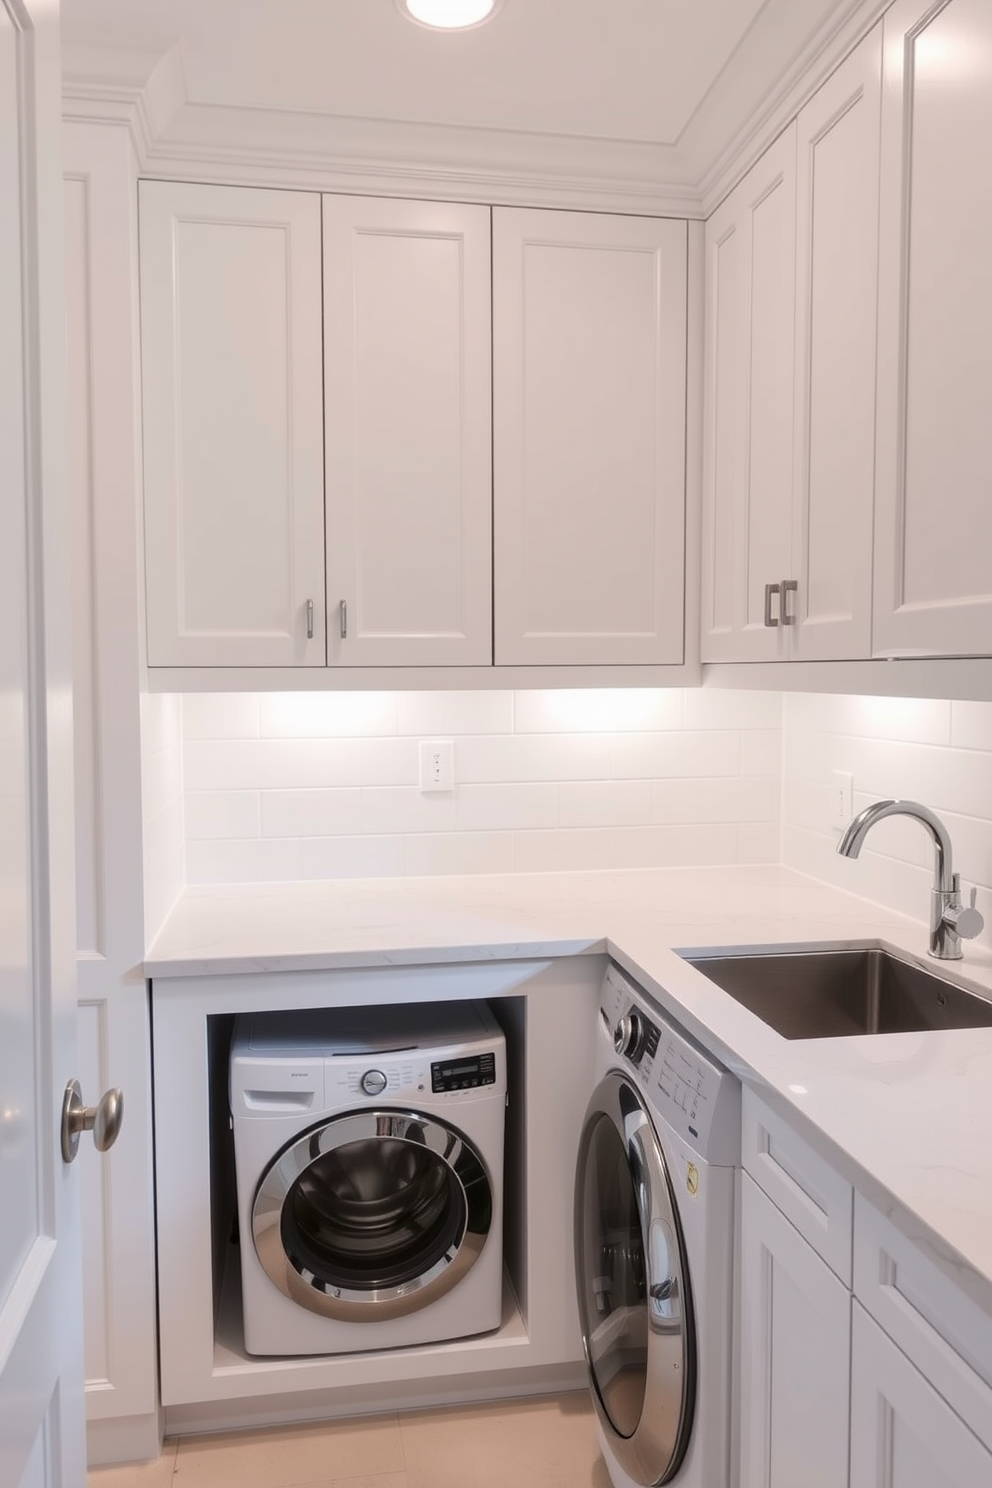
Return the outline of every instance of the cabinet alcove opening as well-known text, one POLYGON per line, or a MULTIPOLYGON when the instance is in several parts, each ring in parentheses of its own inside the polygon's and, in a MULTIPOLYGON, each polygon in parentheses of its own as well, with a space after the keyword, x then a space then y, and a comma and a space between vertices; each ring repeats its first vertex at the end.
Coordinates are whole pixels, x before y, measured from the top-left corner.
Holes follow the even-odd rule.
MULTIPOLYGON (((210 1234, 214 1340, 218 1358, 268 1368, 273 1360, 248 1354, 245 1344, 241 1274, 241 1250, 253 1240, 240 1227, 233 1125, 230 1100, 230 1058, 237 1017, 235 1013, 207 1015, 206 1030, 209 1097, 210 1234)), ((503 1309, 501 1325, 494 1336, 508 1328, 514 1331, 527 1330, 526 1112, 524 1106, 525 1072, 526 998, 518 996, 491 998, 487 1004, 506 1040, 507 1089, 502 1186, 503 1309)), ((457 1107, 446 1118, 458 1127, 457 1107)), ((383 1016, 388 1016, 390 1004, 382 1003, 383 1016)), ((447 1004, 457 1014, 458 1002, 447 1004)))

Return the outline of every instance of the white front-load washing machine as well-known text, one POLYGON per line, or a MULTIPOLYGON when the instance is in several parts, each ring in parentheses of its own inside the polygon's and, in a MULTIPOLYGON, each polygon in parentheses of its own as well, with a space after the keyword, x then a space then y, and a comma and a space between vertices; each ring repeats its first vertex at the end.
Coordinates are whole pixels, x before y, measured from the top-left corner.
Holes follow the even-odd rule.
POLYGON ((663 1483, 685 1488, 729 1488, 733 1471, 731 1426, 734 1214, 740 1156, 740 1083, 667 1020, 656 1005, 612 963, 602 985, 595 1089, 588 1106, 577 1159, 575 1202, 575 1267, 580 1320, 601 1449, 615 1488, 652 1488, 663 1483))
POLYGON ((244 1014, 236 1020, 230 1059, 230 1095, 237 1179, 245 1348, 252 1355, 333 1354, 417 1345, 482 1333, 500 1326, 502 1303, 502 1207, 506 1077, 505 1040, 489 1008, 480 1001, 244 1014))

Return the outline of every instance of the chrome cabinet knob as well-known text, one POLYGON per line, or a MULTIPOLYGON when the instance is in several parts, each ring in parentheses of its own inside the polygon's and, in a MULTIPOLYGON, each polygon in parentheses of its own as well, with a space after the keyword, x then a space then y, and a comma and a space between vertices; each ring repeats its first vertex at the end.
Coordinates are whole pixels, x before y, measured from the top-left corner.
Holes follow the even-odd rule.
POLYGON ((92 1130, 97 1150, 103 1152, 112 1147, 119 1134, 123 1118, 123 1093, 118 1087, 107 1091, 96 1106, 88 1107, 83 1104, 79 1080, 72 1080, 67 1085, 63 1101, 61 1131, 61 1152, 65 1163, 71 1163, 77 1155, 81 1133, 92 1130))

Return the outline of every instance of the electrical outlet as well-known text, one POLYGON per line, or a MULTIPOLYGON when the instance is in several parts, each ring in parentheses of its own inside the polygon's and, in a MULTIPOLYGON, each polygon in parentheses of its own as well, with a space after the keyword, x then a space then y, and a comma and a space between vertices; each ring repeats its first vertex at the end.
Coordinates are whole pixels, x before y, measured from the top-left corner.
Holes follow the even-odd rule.
POLYGON ((849 772, 834 770, 831 774, 831 826, 838 829, 844 829, 853 817, 853 775, 849 772))
POLYGON ((419 788, 422 793, 441 792, 451 792, 454 788, 453 742, 449 740, 424 740, 420 742, 419 767, 419 788))

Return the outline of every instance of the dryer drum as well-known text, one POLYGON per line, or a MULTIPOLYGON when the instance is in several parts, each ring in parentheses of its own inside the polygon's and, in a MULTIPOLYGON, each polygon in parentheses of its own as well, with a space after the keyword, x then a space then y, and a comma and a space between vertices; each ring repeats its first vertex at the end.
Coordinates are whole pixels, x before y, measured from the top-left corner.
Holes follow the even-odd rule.
POLYGON ((428 1305, 456 1285, 480 1256, 492 1223, 493 1201, 490 1179, 479 1154, 459 1131, 438 1120, 407 1111, 368 1110, 344 1113, 304 1132, 277 1154, 258 1186, 251 1213, 255 1250, 268 1277, 292 1300, 311 1311, 348 1321, 374 1321, 406 1315, 428 1305))

